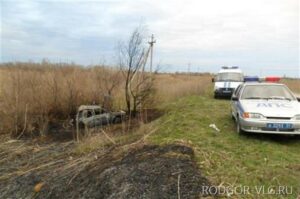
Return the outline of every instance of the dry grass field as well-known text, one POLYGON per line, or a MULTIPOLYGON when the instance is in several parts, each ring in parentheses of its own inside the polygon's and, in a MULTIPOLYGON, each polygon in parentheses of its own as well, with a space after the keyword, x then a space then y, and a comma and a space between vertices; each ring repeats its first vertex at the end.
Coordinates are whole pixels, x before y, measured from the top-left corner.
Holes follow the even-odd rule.
MULTIPOLYGON (((156 173, 165 167, 161 180, 167 180, 166 185, 170 191, 166 192, 157 192, 157 194, 164 193, 167 198, 172 197, 178 193, 171 191, 177 188, 177 178, 173 178, 175 172, 179 169, 185 170, 189 176, 181 179, 182 183, 188 184, 192 187, 182 187, 183 196, 194 196, 199 193, 199 183, 210 183, 202 176, 194 162, 192 149, 185 146, 170 145, 163 148, 156 146, 144 146, 147 137, 161 127, 151 122, 164 111, 164 104, 174 101, 185 96, 196 95, 202 95, 210 86, 211 76, 207 74, 154 74, 154 92, 149 101, 141 108, 152 111, 148 113, 148 125, 138 119, 133 119, 138 125, 134 128, 126 128, 127 123, 89 131, 89 135, 77 142, 71 139, 65 140, 57 140, 49 139, 49 134, 54 133, 48 130, 51 123, 67 121, 74 115, 78 106, 82 104, 102 104, 105 96, 112 83, 116 84, 111 94, 113 101, 113 109, 125 109, 124 88, 123 76, 118 70, 99 66, 85 68, 73 65, 57 65, 46 63, 41 64, 23 63, 2 65, 0 69, 1 77, 1 107, 0 124, 1 130, 0 141, 1 155, 0 162, 3 167, 0 170, 0 198, 15 197, 23 198, 30 197, 40 198, 57 197, 71 197, 106 198, 115 194, 124 194, 130 185, 133 189, 143 186, 151 194, 153 193, 147 183, 139 185, 141 177, 151 181, 156 179, 156 173), (118 169, 123 169, 124 177, 116 176, 116 180, 120 179, 124 185, 120 186, 106 179, 105 175, 110 176, 114 173, 105 173, 108 168, 120 165, 118 169), (144 168, 148 173, 125 173, 129 170, 135 169, 136 165, 145 166, 145 160, 149 168, 144 168), (20 133, 29 135, 39 133, 32 139, 10 140, 9 135, 16 137, 20 133), (99 173, 104 175, 102 181, 108 183, 99 188, 99 173), (132 177, 137 184, 132 187, 132 180, 126 181, 132 177), (125 124, 126 133, 114 130, 123 129, 125 124), (112 184, 116 185, 113 191, 109 191, 112 184), (66 191, 66 189, 72 189, 78 191, 66 191), (150 157, 141 158, 145 154, 150 157), (19 186, 18 182, 24 185, 19 186)), ((138 197, 138 191, 132 191, 128 190, 134 195, 126 195, 130 197, 138 197)), ((156 189, 161 189, 158 183, 156 189)))
MULTIPOLYGON (((62 123, 73 118, 78 107, 83 104, 96 104, 103 105, 105 96, 109 93, 112 98, 112 110, 126 110, 124 90, 124 78, 121 72, 116 68, 102 66, 84 67, 73 64, 53 64, 46 62, 41 63, 18 63, 2 64, 0 70, 0 102, 1 110, 0 117, 1 121, 0 128, 0 134, 8 134, 16 136, 20 134, 29 134, 35 132, 35 134, 46 135, 49 124, 58 122, 62 123)), ((153 75, 154 81, 154 92, 151 96, 151 99, 144 103, 142 109, 156 109, 160 104, 173 101, 181 97, 186 96, 202 94, 206 89, 212 87, 210 74, 179 74, 157 73, 153 75)), ((300 93, 300 79, 284 79, 280 81, 284 83, 295 93, 300 93)))
MULTIPOLYGON (((105 96, 110 93, 114 110, 126 110, 124 92, 124 78, 118 69, 101 66, 87 67, 85 68, 80 66, 68 64, 53 64, 44 62, 42 63, 24 63, 2 64, 0 70, 0 80, 1 86, 0 91, 1 113, 0 118, 2 122, 0 127, 1 133, 8 133, 12 135, 16 135, 30 133, 34 132, 43 135, 47 134, 47 128, 50 122, 62 122, 74 118, 77 108, 83 104, 103 104, 105 96)), ((210 80, 210 75, 194 74, 189 75, 185 74, 154 74, 154 92, 150 100, 143 104, 143 109, 154 109, 163 102, 169 101, 184 96, 197 94, 201 94, 207 87, 210 80)))
POLYGON ((281 82, 287 85, 295 94, 300 96, 300 79, 284 79, 282 80, 281 81, 281 82))
MULTIPOLYGON (((201 185, 260 186, 285 185, 293 188, 293 193, 286 198, 295 198, 299 192, 299 139, 276 136, 238 136, 234 131, 234 124, 229 114, 229 100, 213 100, 211 78, 210 74, 173 74, 159 73, 154 75, 154 93, 148 103, 143 105, 143 109, 156 110, 150 114, 148 124, 136 118, 137 128, 127 128, 126 123, 90 130, 89 135, 77 142, 73 140, 53 140, 46 136, 52 133, 47 127, 54 122, 62 122, 70 119, 80 104, 102 104, 105 95, 113 82, 117 84, 112 92, 113 100, 113 109, 125 109, 124 88, 124 80, 118 70, 99 66, 85 68, 73 65, 19 63, 11 65, 2 65, 0 69, 1 92, 0 99, 1 110, 0 161, 0 198, 7 198, 48 198, 55 197, 76 198, 80 197, 97 198, 115 197, 119 194, 124 197, 139 197, 142 193, 139 187, 143 187, 143 193, 150 197, 176 198, 180 195, 184 198, 194 198, 201 193, 201 185), (20 131, 29 134, 38 131, 38 135, 30 139, 12 139, 8 136, 20 131), (218 134, 208 126, 214 122, 221 130, 218 134), (159 182, 149 186, 149 182, 156 182, 159 178, 159 182), (126 128, 126 132, 114 130, 126 128)), ((296 93, 300 93, 300 80, 284 79, 283 82, 296 93)), ((258 195, 253 194, 247 195, 233 195, 232 198, 282 198, 286 196, 258 195)), ((224 194, 221 198, 227 198, 224 194)))

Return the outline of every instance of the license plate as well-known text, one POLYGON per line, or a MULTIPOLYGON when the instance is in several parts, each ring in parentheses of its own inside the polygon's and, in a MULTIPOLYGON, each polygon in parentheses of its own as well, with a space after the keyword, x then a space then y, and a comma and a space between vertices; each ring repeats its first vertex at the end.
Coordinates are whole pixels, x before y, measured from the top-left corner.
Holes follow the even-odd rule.
POLYGON ((267 128, 283 129, 292 129, 293 127, 293 125, 292 124, 284 123, 268 123, 267 126, 267 128))

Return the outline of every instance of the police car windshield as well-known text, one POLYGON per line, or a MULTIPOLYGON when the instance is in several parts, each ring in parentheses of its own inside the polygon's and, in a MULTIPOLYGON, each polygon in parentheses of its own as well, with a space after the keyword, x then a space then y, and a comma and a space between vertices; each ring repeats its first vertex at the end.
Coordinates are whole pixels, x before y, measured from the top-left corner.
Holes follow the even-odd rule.
POLYGON ((233 81, 242 82, 243 80, 243 75, 241 73, 227 72, 225 73, 219 73, 216 78, 216 81, 233 81))
POLYGON ((270 100, 274 99, 279 100, 295 100, 294 96, 290 93, 290 92, 285 86, 277 85, 246 85, 244 89, 242 94, 241 99, 265 99, 270 100))

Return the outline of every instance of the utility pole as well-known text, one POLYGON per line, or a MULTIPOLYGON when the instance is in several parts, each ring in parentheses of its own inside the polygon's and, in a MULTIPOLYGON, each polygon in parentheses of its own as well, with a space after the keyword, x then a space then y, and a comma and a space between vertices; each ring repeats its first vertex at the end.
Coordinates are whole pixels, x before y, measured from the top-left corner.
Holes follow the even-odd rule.
POLYGON ((155 42, 156 44, 156 40, 154 40, 154 36, 152 33, 151 38, 152 39, 148 42, 150 45, 150 52, 151 50, 150 55, 150 74, 152 74, 152 69, 153 55, 153 46, 155 42))

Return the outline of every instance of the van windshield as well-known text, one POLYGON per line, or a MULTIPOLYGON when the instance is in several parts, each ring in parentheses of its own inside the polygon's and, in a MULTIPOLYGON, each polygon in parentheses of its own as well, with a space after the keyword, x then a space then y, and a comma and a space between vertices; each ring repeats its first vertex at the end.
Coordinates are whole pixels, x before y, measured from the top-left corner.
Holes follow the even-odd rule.
POLYGON ((216 81, 231 81, 242 82, 243 80, 243 75, 240 73, 235 73, 231 72, 233 73, 225 72, 227 73, 219 73, 216 78, 216 81))

